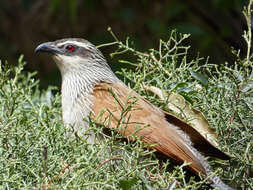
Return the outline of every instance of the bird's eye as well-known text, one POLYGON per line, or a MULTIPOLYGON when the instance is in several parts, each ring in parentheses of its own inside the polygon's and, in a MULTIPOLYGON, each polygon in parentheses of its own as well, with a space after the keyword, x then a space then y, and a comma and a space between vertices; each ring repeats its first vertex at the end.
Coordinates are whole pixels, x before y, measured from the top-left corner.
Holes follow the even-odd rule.
POLYGON ((75 47, 72 45, 68 45, 68 47, 67 45, 65 49, 69 52, 74 52, 75 51, 75 47))

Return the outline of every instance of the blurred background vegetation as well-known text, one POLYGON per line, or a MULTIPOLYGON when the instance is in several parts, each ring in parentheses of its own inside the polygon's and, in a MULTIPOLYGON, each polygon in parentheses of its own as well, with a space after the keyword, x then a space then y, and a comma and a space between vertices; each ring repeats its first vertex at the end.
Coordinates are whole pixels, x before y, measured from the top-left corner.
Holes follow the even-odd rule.
MULTIPOLYGON (((231 47, 241 50, 241 54, 244 55, 246 51, 246 45, 241 36, 246 28, 245 20, 241 12, 244 6, 249 1, 243 0, 213 0, 209 1, 197 0, 131 0, 127 1, 121 0, 10 0, 1 0, 0 7, 0 49, 1 55, 0 59, 6 60, 10 63, 15 63, 20 54, 24 54, 27 62, 26 69, 30 71, 37 70, 43 86, 50 84, 59 85, 60 81, 60 75, 53 61, 47 56, 34 55, 34 48, 40 43, 67 37, 79 37, 87 39, 96 45, 112 41, 112 37, 106 29, 110 26, 119 39, 123 40, 128 36, 134 41, 137 49, 143 50, 158 46, 160 37, 166 41, 172 29, 176 29, 180 32, 192 34, 186 43, 192 47, 190 52, 191 56, 197 56, 200 51, 200 56, 210 56, 210 63, 221 64, 226 61, 233 64, 235 58, 231 52, 231 47)), ((106 47, 101 49, 107 58, 109 63, 116 63, 117 59, 112 59, 107 56, 112 51, 111 47, 106 47)), ((118 70, 119 64, 111 64, 114 70, 118 70)))

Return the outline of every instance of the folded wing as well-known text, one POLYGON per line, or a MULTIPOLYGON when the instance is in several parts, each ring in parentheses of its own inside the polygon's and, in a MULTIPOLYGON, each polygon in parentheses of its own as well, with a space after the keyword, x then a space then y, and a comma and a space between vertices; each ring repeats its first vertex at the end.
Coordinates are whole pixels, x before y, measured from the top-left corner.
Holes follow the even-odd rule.
POLYGON ((152 147, 177 162, 181 163, 186 162, 191 163, 188 167, 193 171, 197 173, 201 172, 201 173, 205 174, 205 170, 192 148, 185 140, 182 136, 182 131, 180 135, 178 130, 181 130, 188 135, 194 147, 205 154, 221 158, 222 159, 230 159, 227 155, 215 147, 193 128, 189 125, 175 117, 155 107, 150 103, 135 92, 131 90, 122 83, 114 83, 110 84, 106 83, 101 83, 95 86, 94 91, 94 103, 92 109, 92 115, 106 126, 113 128, 118 128, 123 136, 131 138, 132 135, 140 138, 147 143, 153 145, 152 147))

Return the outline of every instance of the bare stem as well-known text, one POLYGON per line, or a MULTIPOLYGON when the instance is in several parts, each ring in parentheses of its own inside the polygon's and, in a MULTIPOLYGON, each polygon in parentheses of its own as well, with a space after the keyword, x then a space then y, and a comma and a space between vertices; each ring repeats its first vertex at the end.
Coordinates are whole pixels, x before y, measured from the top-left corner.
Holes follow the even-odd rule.
POLYGON ((251 8, 253 0, 249 0, 249 4, 248 5, 247 10, 245 10, 245 16, 247 24, 248 31, 247 31, 245 35, 245 39, 247 43, 247 50, 246 65, 247 67, 250 63, 250 55, 252 34, 251 21, 251 8))
POLYGON ((121 158, 112 158, 108 159, 99 164, 99 166, 94 170, 96 170, 100 169, 103 165, 110 161, 114 161, 119 160, 123 161, 125 159, 121 158))

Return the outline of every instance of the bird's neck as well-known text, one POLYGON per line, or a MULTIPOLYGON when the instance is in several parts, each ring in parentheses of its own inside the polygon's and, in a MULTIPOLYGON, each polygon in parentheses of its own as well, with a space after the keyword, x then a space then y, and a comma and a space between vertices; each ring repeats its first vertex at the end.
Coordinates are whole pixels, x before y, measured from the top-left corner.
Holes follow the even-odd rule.
POLYGON ((95 85, 101 82, 105 82, 112 83, 120 81, 108 67, 101 71, 101 68, 88 68, 84 70, 74 70, 76 71, 62 73, 62 99, 63 121, 69 124, 74 124, 78 121, 82 122, 85 117, 90 113, 92 105, 93 95, 93 90, 95 85))
POLYGON ((77 98, 91 94, 93 91, 94 86, 102 82, 106 82, 111 83, 118 82, 119 80, 109 68, 98 68, 94 67, 92 68, 88 68, 81 70, 77 70, 70 72, 64 72, 66 73, 61 72, 62 78, 62 95, 67 96, 68 96, 69 101, 71 98, 74 102, 77 98))

